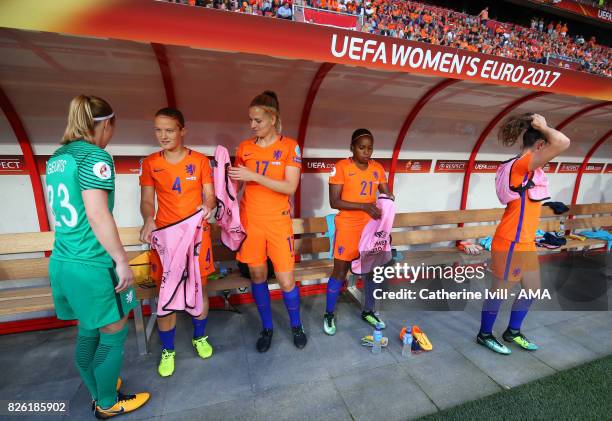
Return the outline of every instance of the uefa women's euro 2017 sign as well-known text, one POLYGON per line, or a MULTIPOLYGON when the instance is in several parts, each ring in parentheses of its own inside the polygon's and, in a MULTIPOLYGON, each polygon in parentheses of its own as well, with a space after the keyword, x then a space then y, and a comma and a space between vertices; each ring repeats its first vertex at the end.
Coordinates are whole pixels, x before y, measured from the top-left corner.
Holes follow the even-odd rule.
POLYGON ((167 2, 144 0, 94 2, 75 7, 65 7, 65 2, 41 2, 32 0, 0 1, 0 27, 109 38, 192 47, 206 50, 237 53, 257 54, 285 59, 296 59, 358 66, 374 69, 403 72, 465 80, 596 99, 612 100, 612 79, 577 71, 448 47, 335 28, 198 7, 179 7, 167 2), (247 27, 248 37, 244 36, 247 27))

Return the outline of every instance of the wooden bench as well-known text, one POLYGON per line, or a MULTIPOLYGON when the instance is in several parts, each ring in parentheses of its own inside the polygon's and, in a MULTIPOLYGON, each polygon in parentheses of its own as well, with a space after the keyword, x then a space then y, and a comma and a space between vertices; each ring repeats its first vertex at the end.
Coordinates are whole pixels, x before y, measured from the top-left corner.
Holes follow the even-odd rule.
MULTIPOLYGON (((48 270, 49 258, 40 256, 23 258, 25 253, 41 253, 51 250, 54 236, 52 232, 35 232, 31 233, 0 234, 0 256, 8 257, 8 260, 0 260, 0 316, 20 316, 38 312, 48 312, 54 309, 51 289, 48 284, 44 285, 27 286, 24 281, 40 278, 48 278, 48 270), (7 288, 1 287, 3 282, 11 281, 18 286, 7 288)), ((329 253, 329 238, 323 236, 328 231, 325 218, 293 219, 294 234, 298 237, 295 241, 295 251, 302 257, 309 254, 329 253)), ((158 290, 145 285, 138 285, 135 290, 139 305, 133 312, 139 350, 143 354, 148 352, 148 341, 155 326, 155 312, 146 325, 142 311, 143 300, 155 300, 158 290)), ((296 263, 295 276, 298 281, 319 279, 329 276, 332 262, 327 256, 323 259, 310 259, 296 263)), ((249 286, 251 282, 236 271, 223 278, 208 281, 209 294, 249 286)), ((218 226, 214 225, 211 233, 213 241, 213 256, 216 261, 235 261, 235 254, 219 243, 220 234, 218 226)), ((139 227, 119 228, 122 243, 127 249, 142 246, 139 240, 139 227)), ((142 253, 142 250, 128 251, 130 259, 142 253)))
MULTIPOLYGON (((490 258, 490 252, 483 250, 481 255, 469 256, 455 247, 454 242, 469 239, 478 239, 494 235, 497 226, 504 212, 503 208, 404 213, 396 214, 392 236, 392 247, 402 249, 402 259, 397 262, 418 265, 422 263, 426 265, 453 264, 458 262, 481 263, 490 258)), ((596 229, 612 226, 612 203, 596 203, 571 206, 569 211, 561 215, 555 215, 549 207, 543 207, 539 229, 549 232, 568 231, 587 229, 596 229)), ((593 239, 577 240, 567 238, 567 245, 553 250, 541 248, 540 253, 558 252, 564 250, 582 250, 606 246, 605 241, 593 239)), ((349 277, 348 291, 357 300, 362 301, 362 295, 355 277, 349 277)))
MULTIPOLYGON (((503 208, 454 211, 403 213, 397 214, 394 222, 393 247, 410 247, 404 254, 405 259, 418 258, 421 262, 435 264, 443 260, 455 261, 464 255, 452 246, 428 247, 426 252, 412 250, 422 246, 488 236, 492 236, 503 213, 503 208), (457 224, 466 224, 460 228, 457 224), (424 260, 429 255, 430 261, 424 260)), ((12 316, 54 310, 50 285, 28 285, 25 281, 36 278, 48 278, 48 258, 39 255, 52 248, 53 232, 32 233, 0 234, 0 255, 9 259, 0 261, 0 316, 12 316), (1 284, 9 285, 6 281, 13 281, 18 286, 4 287, 1 284), (36 257, 22 256, 28 253, 39 253, 36 257)), ((295 277, 297 281, 319 280, 329 276, 334 262, 329 257, 330 243, 329 238, 324 236, 327 231, 325 218, 293 219, 296 253, 302 260, 296 264, 295 277)), ((557 216, 547 207, 543 208, 540 228, 547 231, 571 230, 612 226, 612 202, 572 206, 569 213, 557 216), (567 219, 572 214, 575 219, 567 219)), ((155 317, 151 317, 145 327, 141 304, 134 311, 134 319, 140 353, 146 353, 150 336, 154 328, 155 317)), ((250 282, 235 272, 223 278, 209 281, 209 294, 249 286, 250 282)), ((215 261, 233 261, 236 255, 220 244, 218 227, 213 226, 212 232, 213 244, 213 254, 215 261)), ((119 228, 122 244, 127 247, 141 246, 139 239, 139 227, 119 228)), ((558 250, 592 248, 604 246, 604 241, 587 239, 583 241, 569 239, 567 244, 558 250)), ((145 300, 153 300, 156 296, 156 289, 139 286, 136 292, 140 304, 145 300)), ((362 300, 353 276, 349 281, 349 292, 358 300, 362 300)), ((140 250, 127 252, 130 258, 140 254, 140 250)))
MULTIPOLYGON (((496 227, 504 212, 503 207, 494 209, 480 209, 457 211, 427 212, 407 213, 396 215, 394 224, 393 245, 420 245, 487 237, 494 235, 496 227), (443 225, 458 225, 460 224, 472 224, 465 226, 439 227, 443 225), (418 228, 409 230, 407 228, 418 228)), ((612 226, 612 203, 599 203, 595 204, 574 205, 565 214, 555 215, 549 207, 543 207, 541 219, 538 228, 544 231, 556 231, 590 229, 612 226)), ((558 250, 592 247, 601 247, 605 241, 588 239, 584 241, 568 239, 567 244, 558 250)))

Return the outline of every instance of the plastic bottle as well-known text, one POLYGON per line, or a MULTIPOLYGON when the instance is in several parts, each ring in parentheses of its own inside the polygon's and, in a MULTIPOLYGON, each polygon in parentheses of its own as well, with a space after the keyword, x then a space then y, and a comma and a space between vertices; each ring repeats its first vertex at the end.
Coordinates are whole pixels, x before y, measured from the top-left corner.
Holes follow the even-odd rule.
POLYGON ((373 342, 372 353, 376 354, 381 353, 382 347, 382 331, 380 323, 377 323, 375 329, 373 333, 373 342))
POLYGON ((408 357, 412 354, 411 350, 413 338, 411 331, 412 327, 407 325, 405 335, 404 333, 402 352, 402 357, 408 357))
POLYGON ((219 277, 222 278, 228 275, 228 268, 220 262, 218 261, 214 263, 215 267, 217 270, 219 277))

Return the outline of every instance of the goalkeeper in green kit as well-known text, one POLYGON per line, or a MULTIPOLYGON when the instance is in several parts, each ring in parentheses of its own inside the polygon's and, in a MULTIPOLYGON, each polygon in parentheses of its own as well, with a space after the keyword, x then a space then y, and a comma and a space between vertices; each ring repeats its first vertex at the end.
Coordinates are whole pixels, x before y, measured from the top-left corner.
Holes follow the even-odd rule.
POLYGON ((75 355, 76 366, 92 397, 92 409, 96 417, 104 419, 134 411, 146 403, 150 397, 149 393, 126 394, 119 392, 121 382, 119 375, 123 359, 124 345, 128 333, 127 320, 128 314, 137 304, 133 283, 133 276, 112 215, 114 202, 115 172, 112 156, 104 150, 113 135, 115 120, 113 109, 105 100, 92 96, 80 95, 71 100, 66 130, 60 146, 48 161, 46 169, 46 187, 47 199, 54 218, 55 239, 49 266, 49 271, 55 310, 58 318, 64 320, 78 320, 78 331, 75 355))

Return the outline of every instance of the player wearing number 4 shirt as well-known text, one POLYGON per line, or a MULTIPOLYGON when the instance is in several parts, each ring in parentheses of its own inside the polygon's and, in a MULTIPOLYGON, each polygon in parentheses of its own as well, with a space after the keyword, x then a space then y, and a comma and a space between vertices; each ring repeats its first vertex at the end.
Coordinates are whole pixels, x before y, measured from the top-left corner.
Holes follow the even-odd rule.
MULTIPOLYGON (((162 150, 152 154, 143 160, 140 179, 141 189, 141 212, 144 223, 141 233, 141 241, 150 243, 152 231, 174 224, 192 215, 199 209, 203 209, 201 244, 199 250, 199 264, 203 305, 203 312, 198 316, 192 316, 193 330, 192 344, 199 357, 205 359, 212 356, 213 349, 204 336, 209 306, 206 284, 208 275, 214 271, 210 231, 210 226, 207 221, 216 204, 210 162, 206 156, 183 146, 183 138, 187 132, 183 115, 180 111, 172 108, 165 108, 158 111, 155 118, 155 133, 162 150), (155 197, 157 197, 157 214, 155 210, 155 197)), ((162 351, 158 372, 164 378, 173 374, 175 357, 174 340, 176 329, 176 313, 157 318, 162 351)), ((151 250, 151 273, 159 288, 163 276, 170 268, 163 268, 157 251, 151 250)))
POLYGON ((55 239, 49 266, 49 273, 56 315, 61 320, 78 320, 78 331, 75 356, 76 365, 84 382, 92 397, 92 408, 96 417, 107 418, 136 410, 148 401, 149 393, 129 395, 117 391, 121 381, 118 376, 122 365, 124 343, 128 334, 127 321, 128 314, 137 304, 133 283, 133 276, 112 215, 114 202, 115 172, 112 158, 104 149, 113 135, 115 118, 113 110, 107 102, 97 97, 81 95, 74 98, 70 105, 68 124, 60 147, 48 161, 46 169, 47 197, 54 221, 55 239))

